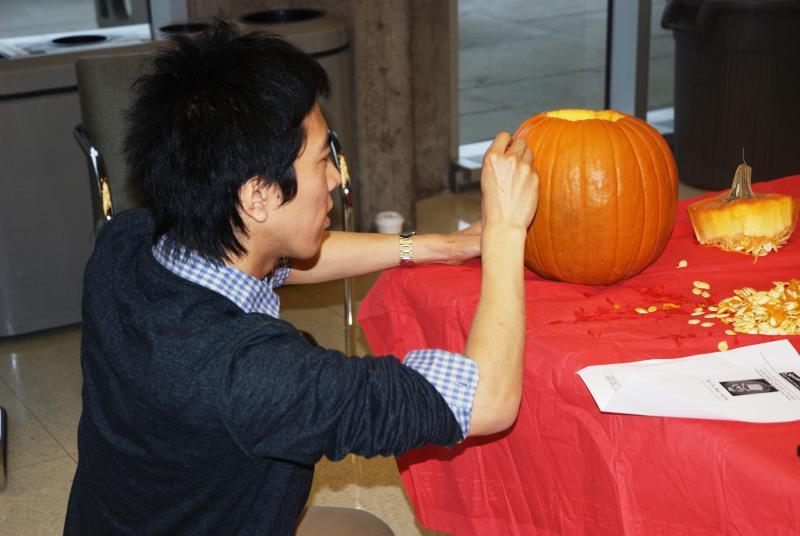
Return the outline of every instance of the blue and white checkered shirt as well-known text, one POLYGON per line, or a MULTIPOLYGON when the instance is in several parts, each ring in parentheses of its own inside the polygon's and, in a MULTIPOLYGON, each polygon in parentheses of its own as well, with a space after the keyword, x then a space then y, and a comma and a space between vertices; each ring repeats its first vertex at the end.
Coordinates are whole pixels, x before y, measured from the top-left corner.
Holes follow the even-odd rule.
MULTIPOLYGON (((279 317, 280 299, 274 290, 284 284, 290 273, 288 263, 282 261, 270 277, 260 280, 225 264, 211 261, 192 251, 172 242, 164 234, 152 249, 155 259, 168 270, 181 277, 218 293, 232 301, 245 312, 266 314, 275 318, 279 317)), ((415 370, 428 380, 444 398, 462 429, 463 437, 468 436, 473 402, 479 377, 477 364, 471 359, 460 354, 438 350, 429 349, 409 352, 403 361, 404 365, 415 370)))

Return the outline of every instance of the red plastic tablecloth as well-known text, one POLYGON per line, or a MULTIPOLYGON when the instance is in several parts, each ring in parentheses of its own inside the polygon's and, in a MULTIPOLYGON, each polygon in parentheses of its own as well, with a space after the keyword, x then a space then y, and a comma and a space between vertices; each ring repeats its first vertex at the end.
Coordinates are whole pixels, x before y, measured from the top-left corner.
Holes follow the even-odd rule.
MULTIPOLYGON (((685 210, 687 201, 680 203, 674 232, 660 259, 636 277, 610 286, 596 287, 547 281, 526 270, 525 281, 527 316, 524 392, 517 422, 509 432, 487 438, 471 438, 451 450, 434 446, 411 452, 398 460, 402 478, 420 521, 428 528, 460 535, 566 534, 623 535, 800 534, 800 423, 766 424, 602 414, 575 371, 587 365, 683 356, 717 351, 717 342, 724 340, 733 348, 776 339, 768 336, 725 335, 723 323, 707 328, 687 324, 691 310, 704 300, 691 293, 693 279, 711 283, 711 303, 731 295, 733 289, 747 286, 766 291, 774 281, 800 277, 800 230, 781 251, 757 260, 697 244, 685 210), (667 303, 679 304, 682 308, 641 315, 633 308, 667 303), (676 268, 682 258, 689 262, 687 268, 676 268)), ((403 355, 410 350, 431 347, 462 352, 479 297, 480 261, 456 267, 432 266, 385 271, 361 305, 359 320, 375 353, 403 355)), ((800 198, 800 175, 755 185, 755 190, 788 193, 800 198)), ((800 336, 785 337, 800 349, 800 336)))

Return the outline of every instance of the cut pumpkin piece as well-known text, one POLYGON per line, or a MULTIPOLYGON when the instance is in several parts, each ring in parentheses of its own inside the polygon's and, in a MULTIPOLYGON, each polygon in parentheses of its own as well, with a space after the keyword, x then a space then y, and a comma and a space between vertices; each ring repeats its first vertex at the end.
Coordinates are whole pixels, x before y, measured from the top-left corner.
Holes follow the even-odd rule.
POLYGON ((697 240, 704 245, 714 246, 724 250, 756 256, 764 256, 773 251, 777 251, 791 236, 796 226, 800 201, 786 195, 774 193, 755 194, 752 190, 751 184, 752 168, 744 163, 738 165, 730 192, 697 201, 689 205, 687 209, 697 240))

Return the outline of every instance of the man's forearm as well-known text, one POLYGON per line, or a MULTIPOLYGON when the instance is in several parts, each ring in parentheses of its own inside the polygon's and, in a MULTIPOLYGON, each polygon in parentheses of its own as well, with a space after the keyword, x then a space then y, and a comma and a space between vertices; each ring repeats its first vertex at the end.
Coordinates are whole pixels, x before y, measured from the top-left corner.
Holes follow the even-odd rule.
MULTIPOLYGON (((370 233, 354 233, 331 231, 325 233, 319 254, 315 258, 304 260, 293 259, 291 273, 286 283, 291 284, 318 283, 366 274, 398 266, 400 261, 399 239, 397 235, 370 233)), ((413 237, 414 260, 416 263, 437 262, 449 262, 458 256, 458 249, 465 249, 467 241, 478 242, 478 236, 471 237, 434 234, 426 234, 413 237)), ((474 255, 479 254, 476 246, 474 255)))
POLYGON ((482 284, 480 299, 467 342, 465 354, 478 363, 480 378, 473 405, 470 435, 483 435, 504 430, 512 424, 517 413, 521 394, 524 352, 525 306, 523 280, 525 228, 486 227, 483 232, 482 284))

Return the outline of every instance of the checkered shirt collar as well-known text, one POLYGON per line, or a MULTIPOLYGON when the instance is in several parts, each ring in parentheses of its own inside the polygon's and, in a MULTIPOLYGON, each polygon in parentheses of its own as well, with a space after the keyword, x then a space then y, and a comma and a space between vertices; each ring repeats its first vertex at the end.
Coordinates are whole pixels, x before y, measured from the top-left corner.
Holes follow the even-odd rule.
POLYGON ((285 282, 290 270, 284 262, 279 263, 272 276, 261 280, 222 263, 209 260, 199 254, 176 243, 164 234, 152 248, 153 257, 169 271, 183 278, 220 294, 233 302, 247 313, 263 313, 275 318, 279 318, 280 299, 274 290, 285 282))

